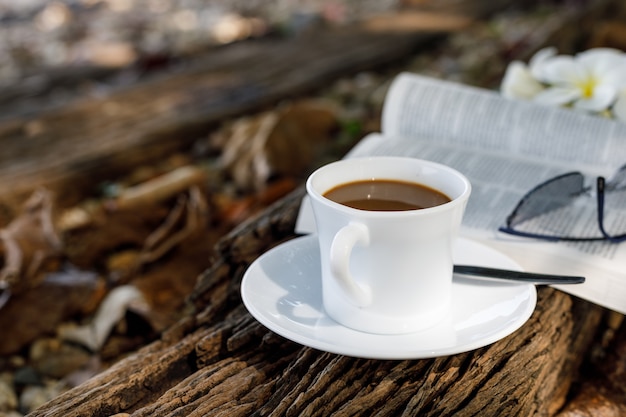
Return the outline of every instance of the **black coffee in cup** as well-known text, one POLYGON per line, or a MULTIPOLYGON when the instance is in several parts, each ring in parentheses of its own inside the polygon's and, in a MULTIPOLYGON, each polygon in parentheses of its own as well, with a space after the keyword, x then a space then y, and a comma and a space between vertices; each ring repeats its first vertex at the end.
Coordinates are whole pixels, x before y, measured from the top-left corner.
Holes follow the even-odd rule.
POLYGON ((341 204, 357 209, 373 211, 402 211, 428 208, 440 205, 452 200, 442 192, 421 184, 396 180, 378 179, 372 180, 363 180, 341 184, 324 193, 324 197, 341 204))

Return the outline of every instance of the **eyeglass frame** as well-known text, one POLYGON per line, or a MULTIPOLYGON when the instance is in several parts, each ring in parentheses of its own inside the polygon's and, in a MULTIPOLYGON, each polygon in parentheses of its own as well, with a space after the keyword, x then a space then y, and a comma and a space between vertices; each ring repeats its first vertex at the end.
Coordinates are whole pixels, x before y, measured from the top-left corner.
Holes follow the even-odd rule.
MULTIPOLYGON (((502 226, 497 229, 504 233, 517 236, 540 239, 554 242, 561 241, 578 242, 601 241, 608 241, 612 243, 618 243, 626 241, 626 234, 613 236, 606 232, 604 225, 604 214, 606 182, 604 176, 598 176, 596 182, 597 220, 598 227, 603 237, 579 237, 561 236, 527 232, 516 230, 511 226, 512 221, 519 210, 530 197, 536 192, 550 184, 560 180, 565 177, 575 175, 583 176, 581 172, 574 171, 557 176, 542 183, 536 186, 528 192, 522 197, 506 220, 506 226, 502 226)), ((589 191, 589 187, 582 187, 579 194, 589 191)), ((619 169, 623 170, 625 166, 619 169)))

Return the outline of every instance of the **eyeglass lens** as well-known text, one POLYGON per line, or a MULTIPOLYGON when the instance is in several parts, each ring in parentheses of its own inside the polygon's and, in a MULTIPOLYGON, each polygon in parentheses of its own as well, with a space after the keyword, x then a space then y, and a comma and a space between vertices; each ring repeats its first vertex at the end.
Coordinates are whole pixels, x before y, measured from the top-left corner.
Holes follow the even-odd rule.
POLYGON ((532 190, 523 198, 507 220, 507 226, 512 227, 538 216, 566 206, 572 203, 572 200, 581 194, 584 190, 584 178, 582 174, 576 172, 562 175, 546 182, 536 187, 532 190))

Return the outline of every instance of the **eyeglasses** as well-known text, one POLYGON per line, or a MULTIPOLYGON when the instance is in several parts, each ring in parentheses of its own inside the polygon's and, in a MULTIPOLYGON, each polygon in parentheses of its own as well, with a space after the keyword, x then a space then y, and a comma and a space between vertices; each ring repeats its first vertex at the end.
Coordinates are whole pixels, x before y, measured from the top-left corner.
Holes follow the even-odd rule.
POLYGON ((522 198, 513 211, 506 219, 506 226, 498 228, 502 232, 518 236, 542 239, 553 241, 609 241, 615 243, 626 241, 626 233, 613 234, 605 229, 605 193, 612 191, 621 191, 626 190, 626 165, 623 165, 608 182, 604 177, 598 177, 596 181, 597 225, 600 236, 571 236, 522 230, 522 223, 573 204, 581 196, 590 192, 592 188, 584 185, 584 176, 579 172, 572 172, 560 175, 545 182, 535 187, 522 198))

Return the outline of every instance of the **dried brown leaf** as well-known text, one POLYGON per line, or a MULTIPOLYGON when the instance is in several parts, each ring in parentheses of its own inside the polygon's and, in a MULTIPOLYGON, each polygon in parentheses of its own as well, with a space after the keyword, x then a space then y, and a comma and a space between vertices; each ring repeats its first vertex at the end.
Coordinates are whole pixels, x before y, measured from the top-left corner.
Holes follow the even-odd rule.
POLYGON ((135 287, 131 285, 124 285, 116 288, 110 291, 99 307, 92 321, 88 324, 82 326, 66 325, 60 327, 58 331, 59 335, 62 339, 78 343, 88 348, 92 351, 99 351, 108 337, 111 331, 122 318, 131 305, 136 304, 141 309, 149 310, 149 308, 144 306, 145 301, 140 291, 135 287))
POLYGON ((198 187, 192 187, 189 191, 189 196, 181 195, 176 205, 165 220, 163 224, 147 237, 145 244, 139 257, 139 261, 142 265, 148 263, 153 262, 194 234, 203 231, 208 223, 209 213, 208 206, 203 195, 198 187), (180 225, 183 220, 184 224, 180 225))
POLYGON ((52 205, 50 193, 42 189, 34 192, 26 202, 20 215, 13 220, 10 224, 0 231, 0 241, 4 249, 4 264, 0 272, 0 288, 11 288, 14 293, 24 288, 29 288, 37 285, 43 279, 42 268, 46 260, 59 255, 62 250, 62 242, 54 227, 52 219, 52 205))
POLYGON ((129 208, 136 208, 141 206, 150 205, 166 200, 183 192, 193 186, 202 184, 206 179, 206 173, 200 168, 193 166, 183 166, 155 178, 149 180, 137 185, 124 190, 111 205, 116 209, 129 208))
POLYGON ((257 211, 266 207, 283 197, 296 188, 297 182, 290 178, 284 178, 270 183, 263 189, 255 193, 239 199, 232 199, 224 198, 218 202, 219 208, 218 218, 227 225, 235 225, 240 223, 256 213, 257 211))
POLYGON ((216 135, 213 142, 222 147, 221 163, 232 178, 239 189, 245 191, 257 191, 265 188, 269 179, 274 176, 301 175, 313 162, 320 148, 320 144, 328 138, 328 134, 337 124, 335 109, 329 104, 319 101, 305 101, 286 105, 276 110, 262 113, 254 117, 245 117, 236 120, 227 128, 216 135))

